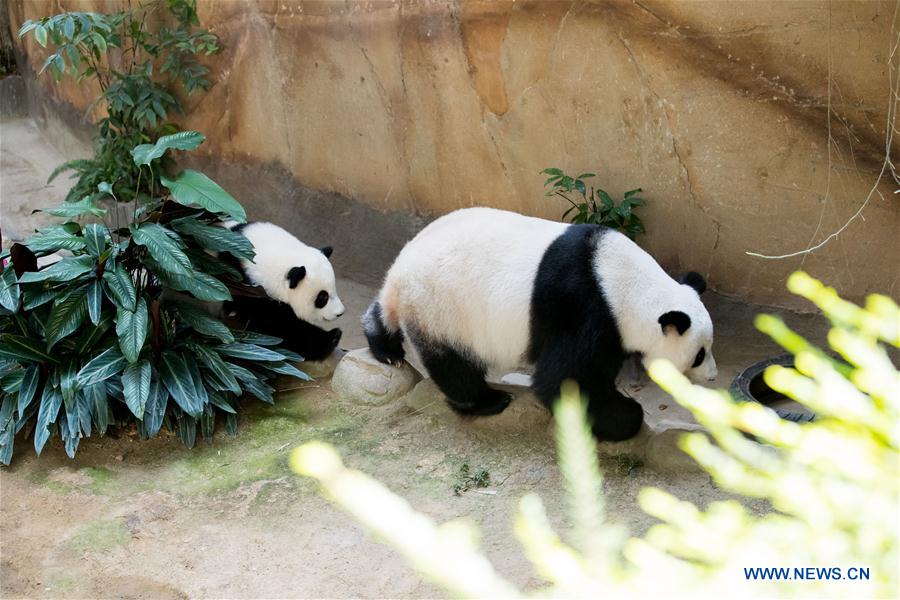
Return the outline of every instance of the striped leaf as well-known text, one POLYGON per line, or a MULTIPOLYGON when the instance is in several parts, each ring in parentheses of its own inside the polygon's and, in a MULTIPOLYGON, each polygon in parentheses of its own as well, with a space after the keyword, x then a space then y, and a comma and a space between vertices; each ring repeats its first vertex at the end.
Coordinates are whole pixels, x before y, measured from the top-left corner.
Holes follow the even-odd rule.
POLYGON ((150 394, 151 374, 151 364, 146 360, 141 360, 125 367, 122 375, 123 393, 126 404, 136 418, 143 419, 146 404, 150 394))
POLYGON ((133 242, 146 247, 149 253, 160 267, 166 271, 176 275, 191 276, 193 269, 189 258, 169 235, 163 227, 155 223, 145 223, 138 228, 132 230, 132 238, 133 242))
POLYGON ((136 291, 131 276, 122 265, 117 265, 115 269, 105 271, 103 275, 103 280, 106 286, 108 298, 118 306, 130 310, 134 310, 137 298, 136 291))
POLYGON ((58 365, 59 360, 48 353, 45 348, 42 342, 31 338, 10 334, 0 334, 0 358, 6 358, 17 361, 38 362, 50 362, 58 365))
POLYGON ((159 369, 163 383, 170 394, 184 411, 195 418, 199 416, 204 407, 197 395, 195 384, 189 370, 181 357, 172 351, 166 351, 162 353, 159 369))
POLYGON ((77 379, 80 385, 84 386, 88 386, 103 382, 122 371, 127 363, 118 346, 112 346, 84 365, 77 375, 77 379))
POLYGON ((130 364, 137 361, 146 339, 149 320, 148 310, 146 300, 142 297, 138 299, 135 311, 130 311, 121 307, 117 310, 116 330, 119 340, 119 346, 123 354, 130 364))
POLYGON ((63 299, 56 300, 44 326, 45 335, 47 339, 48 349, 52 349, 55 344, 77 330, 85 320, 87 314, 86 287, 83 287, 63 299))
POLYGON ((94 280, 88 285, 86 302, 87 304, 88 315, 91 321, 94 325, 98 324, 101 316, 102 302, 102 285, 100 280, 94 280))

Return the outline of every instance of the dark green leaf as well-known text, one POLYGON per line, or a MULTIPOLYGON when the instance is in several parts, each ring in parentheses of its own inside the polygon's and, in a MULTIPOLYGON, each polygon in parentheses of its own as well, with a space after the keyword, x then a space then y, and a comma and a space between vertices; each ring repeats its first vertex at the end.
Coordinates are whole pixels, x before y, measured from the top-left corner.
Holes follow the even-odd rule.
POLYGON ((241 204, 214 182, 205 175, 199 172, 186 169, 174 179, 170 179, 164 176, 160 176, 161 183, 170 190, 174 199, 181 204, 189 206, 200 206, 212 212, 225 214, 240 222, 246 222, 246 214, 241 204))
POLYGON ((102 286, 100 280, 94 280, 88 285, 86 299, 89 318, 94 325, 98 324, 100 319, 102 306, 102 286))
POLYGON ((61 300, 56 300, 45 324, 45 333, 49 351, 59 341, 76 331, 84 321, 87 314, 86 287, 82 287, 75 292, 61 300))
POLYGON ((236 437, 238 426, 238 419, 236 414, 226 414, 226 431, 230 437, 236 437))
POLYGON ((160 365, 160 375, 166 388, 179 406, 191 416, 198 417, 203 408, 202 404, 196 393, 196 388, 190 373, 182 358, 173 352, 167 351, 162 353, 160 365))
POLYGON ((210 392, 209 396, 210 404, 229 414, 236 414, 235 410, 219 393, 215 392, 210 392))
POLYGON ((76 223, 64 223, 66 224, 44 228, 37 231, 39 232, 24 242, 25 245, 34 252, 53 252, 64 249, 74 251, 84 248, 85 242, 82 237, 75 235, 81 227, 76 223))
MULTIPOLYGON (((195 131, 183 131, 177 133, 160 137, 155 144, 143 144, 135 147, 132 151, 132 156, 136 165, 148 165, 154 160, 162 156, 167 149, 189 150, 193 150, 205 140, 205 136, 195 131)), ((164 110, 160 116, 164 117, 164 110)))
POLYGON ((76 342, 76 351, 78 355, 87 355, 103 337, 113 324, 113 313, 109 311, 102 314, 99 322, 96 327, 84 327, 76 342))
POLYGON ((90 386, 84 387, 82 393, 88 401, 90 408, 93 421, 101 435, 105 434, 109 421, 109 410, 107 398, 106 386, 102 383, 98 383, 90 386))
POLYGON ((169 394, 165 387, 162 383, 158 374, 154 373, 152 379, 147 401, 145 406, 143 419, 139 425, 140 432, 143 437, 148 438, 155 436, 162 425, 165 416, 169 394))
POLYGON ((272 346, 280 344, 283 340, 280 338, 251 331, 234 331, 234 335, 237 340, 250 344, 255 344, 263 346, 272 346))
POLYGON ((32 401, 37 391, 40 381, 40 367, 36 364, 31 364, 25 369, 21 385, 20 386, 18 396, 18 414, 23 414, 32 401))
POLYGON ((199 333, 217 338, 224 343, 230 343, 234 342, 234 337, 229 329, 219 320, 210 316, 208 312, 194 305, 184 302, 178 302, 176 305, 177 312, 181 319, 199 333))
POLYGON ((272 371, 276 373, 295 377, 305 381, 311 381, 312 378, 292 365, 286 362, 282 362, 278 363, 267 363, 263 365, 265 369, 272 371))
POLYGON ((215 350, 222 355, 255 361, 282 361, 285 357, 278 353, 258 345, 238 342, 231 344, 216 347, 215 350))
POLYGON ((163 284, 175 290, 188 292, 198 299, 208 301, 224 301, 231 300, 231 295, 226 286, 220 280, 200 271, 195 271, 189 276, 175 274, 161 270, 153 270, 163 284))
POLYGON ((557 168, 547 168, 543 170, 542 169, 541 173, 544 174, 560 176, 564 175, 563 171, 561 169, 557 168))
POLYGON ((229 253, 239 258, 244 258, 248 260, 253 260, 255 254, 253 246, 247 238, 224 227, 207 225, 201 222, 194 217, 187 217, 175 220, 170 223, 171 227, 180 233, 192 236, 202 246, 210 250, 229 253))
POLYGON ((0 334, 0 358, 8 358, 16 361, 37 362, 50 362, 58 365, 59 360, 48 353, 42 341, 11 334, 0 334))
POLYGON ((196 437, 197 419, 187 414, 181 414, 177 420, 177 425, 176 434, 189 449, 193 447, 195 443, 196 437))
POLYGON ((83 235, 85 247, 90 254, 96 258, 100 256, 106 249, 109 239, 109 235, 106 229, 102 224, 95 223, 91 223, 84 226, 83 235))
POLYGON ((19 280, 20 283, 28 283, 40 281, 70 281, 89 272, 94 268, 95 262, 93 258, 89 256, 81 256, 77 257, 66 257, 39 271, 23 273, 19 280))
POLYGON ((51 434, 49 427, 51 423, 56 421, 62 402, 62 396, 59 390, 48 384, 44 388, 40 401, 37 420, 34 433, 34 445, 36 453, 39 455, 51 434))
POLYGON ((106 270, 103 275, 103 280, 107 287, 109 298, 118 306, 130 310, 134 310, 136 303, 136 291, 131 276, 122 265, 117 265, 114 271, 106 270))
POLYGON ((123 393, 126 404, 136 418, 143 419, 146 404, 150 394, 151 374, 151 364, 146 360, 142 360, 126 366, 122 374, 123 393))
POLYGON ((638 188, 636 189, 630 190, 625 192, 624 196, 625 200, 636 194, 642 192, 642 188, 638 188))
POLYGON ((200 418, 201 432, 204 441, 208 442, 212 442, 215 425, 215 412, 212 406, 207 405, 204 410, 200 418))
POLYGON ((149 320, 148 308, 145 300, 142 296, 137 302, 135 311, 130 311, 121 307, 117 310, 116 331, 119 339, 119 343, 122 353, 129 363, 133 363, 137 361, 146 339, 149 320))
POLYGON ((64 364, 60 372, 60 389, 65 403, 68 409, 74 405, 75 395, 79 388, 77 381, 78 363, 73 359, 69 359, 64 364))
POLYGON ((222 384, 223 388, 238 394, 241 393, 242 389, 224 360, 215 352, 207 347, 198 345, 191 345, 192 349, 203 364, 218 380, 222 384))
POLYGON ((118 346, 112 346, 90 361, 79 371, 77 378, 79 383, 83 386, 88 386, 102 382, 119 373, 126 366, 127 362, 122 355, 118 346))
POLYGON ((14 269, 8 266, 0 276, 0 304, 9 311, 14 313, 18 310, 20 303, 21 292, 16 278, 14 269))
POLYGON ((41 209, 41 211, 57 217, 68 218, 89 214, 94 216, 101 217, 107 213, 106 209, 95 206, 93 200, 90 196, 86 196, 77 202, 65 202, 58 207, 50 209, 41 209))
POLYGON ((132 238, 134 242, 147 248, 150 254, 159 266, 166 271, 176 275, 191 276, 193 271, 190 260, 168 234, 163 227, 155 223, 145 223, 132 231, 132 238))

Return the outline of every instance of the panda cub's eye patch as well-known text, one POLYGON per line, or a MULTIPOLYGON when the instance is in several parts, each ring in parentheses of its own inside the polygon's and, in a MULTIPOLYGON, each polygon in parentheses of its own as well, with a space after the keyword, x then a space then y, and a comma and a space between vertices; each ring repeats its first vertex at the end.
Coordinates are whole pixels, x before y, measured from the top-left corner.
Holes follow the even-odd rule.
POLYGON ((691 368, 696 368, 700 366, 703 362, 705 358, 705 348, 701 347, 701 348, 698 352, 694 361, 691 368))
POLYGON ((315 307, 319 309, 323 308, 328 302, 329 298, 329 294, 325 290, 320 291, 315 300, 315 307))

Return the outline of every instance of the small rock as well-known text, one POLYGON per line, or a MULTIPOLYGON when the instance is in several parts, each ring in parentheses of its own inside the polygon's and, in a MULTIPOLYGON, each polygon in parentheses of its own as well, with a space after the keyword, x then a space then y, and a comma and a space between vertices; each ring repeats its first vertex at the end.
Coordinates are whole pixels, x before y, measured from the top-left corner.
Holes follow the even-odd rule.
POLYGON ((295 364, 297 368, 315 379, 322 379, 331 376, 339 363, 346 354, 345 350, 338 348, 333 351, 331 355, 320 361, 302 361, 295 364))
POLYGON ((121 454, 119 454, 114 457, 115 460, 120 462, 124 460, 124 456, 121 454))
POLYGON ((349 351, 336 366, 332 380, 332 388, 342 400, 365 405, 381 405, 404 396, 422 379, 420 374, 405 361, 400 368, 378 362, 372 355, 368 348, 349 351))

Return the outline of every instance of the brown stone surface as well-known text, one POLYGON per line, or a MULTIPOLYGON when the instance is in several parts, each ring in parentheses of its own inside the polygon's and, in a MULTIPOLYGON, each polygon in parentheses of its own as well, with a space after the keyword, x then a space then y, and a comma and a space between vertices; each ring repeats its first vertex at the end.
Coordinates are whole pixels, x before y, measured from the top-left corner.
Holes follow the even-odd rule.
MULTIPOLYGON (((883 163, 890 91, 888 58, 895 38, 895 3, 878 1, 677 2, 657 0, 594 2, 389 1, 307 2, 199 0, 201 20, 223 39, 223 52, 209 61, 216 82, 207 94, 189 99, 183 126, 202 130, 210 140, 202 147, 206 160, 245 165, 263 174, 283 170, 305 188, 335 193, 377 209, 434 216, 460 207, 484 204, 551 218, 563 212, 562 202, 542 196, 540 169, 549 166, 597 173, 602 187, 616 194, 641 186, 649 202, 642 212, 649 233, 640 242, 669 269, 698 269, 718 291, 759 302, 796 305, 784 288, 785 276, 801 266, 855 299, 876 290, 896 295, 900 249, 900 202, 886 179, 869 194, 883 163), (870 195, 866 210, 840 236, 809 256, 769 261, 746 255, 750 251, 781 255, 815 245, 842 226, 870 195)), ((9 0, 11 24, 60 9, 110 8, 111 2, 62 0, 52 3, 9 0)), ((41 94, 84 110, 94 91, 68 82, 58 87, 42 78, 41 94)), ((24 48, 32 69, 39 66, 46 52, 29 42, 24 48)), ((242 198, 250 207, 277 204, 280 198, 242 198)))

